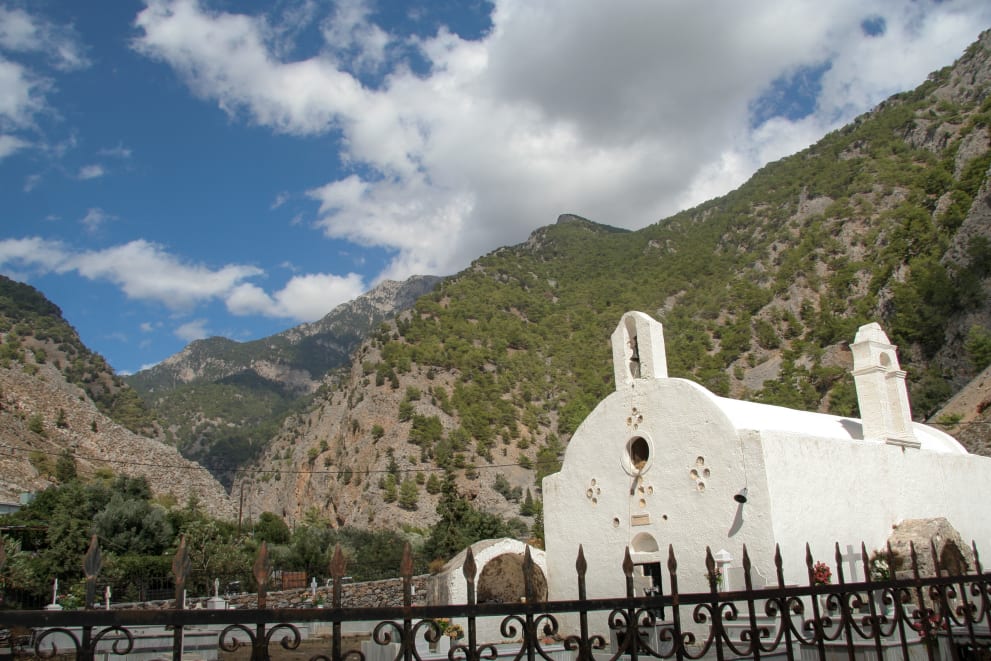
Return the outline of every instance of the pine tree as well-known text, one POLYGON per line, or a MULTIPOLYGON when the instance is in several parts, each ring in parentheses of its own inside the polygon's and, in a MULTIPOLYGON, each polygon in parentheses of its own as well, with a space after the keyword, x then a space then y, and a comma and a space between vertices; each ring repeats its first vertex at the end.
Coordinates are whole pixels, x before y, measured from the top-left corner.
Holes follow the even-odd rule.
POLYGON ((387 474, 384 479, 384 491, 383 500, 388 503, 391 503, 396 501, 398 497, 398 490, 395 477, 391 474, 387 474))
POLYGON ((408 477, 401 482, 399 493, 399 505, 403 510, 414 511, 418 509, 418 488, 416 482, 412 479, 408 477))
POLYGON ((520 514, 523 516, 533 516, 535 512, 534 507, 534 501, 530 489, 528 488, 523 502, 520 507, 520 514))

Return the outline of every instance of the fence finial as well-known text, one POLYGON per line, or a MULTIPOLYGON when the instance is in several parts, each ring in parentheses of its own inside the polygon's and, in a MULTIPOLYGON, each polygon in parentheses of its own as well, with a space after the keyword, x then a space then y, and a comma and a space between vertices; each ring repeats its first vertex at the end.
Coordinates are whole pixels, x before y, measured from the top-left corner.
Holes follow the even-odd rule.
POLYGON ((843 561, 843 555, 838 541, 834 543, 835 545, 834 558, 836 565, 837 575, 837 579, 840 584, 844 584, 843 561))
POLYGON ((476 577, 477 567, 471 547, 468 547, 462 572, 465 579, 473 584, 476 577))
POLYGON ((400 569, 400 576, 404 578, 413 576, 413 562, 410 542, 406 541, 403 548, 403 552, 400 569))
POLYGON ((102 560, 97 535, 93 533, 89 547, 84 559, 83 566, 85 577, 85 591, 86 597, 85 608, 90 608, 95 600, 96 580, 102 567, 102 560))
POLYGON ((334 553, 329 564, 330 573, 336 585, 345 574, 346 566, 346 559, 341 549, 340 544, 336 544, 334 553))
POLYGON ((576 570, 577 574, 581 577, 585 576, 588 567, 586 558, 585 557, 583 549, 583 545, 579 544, 578 555, 576 562, 576 570))
POLYGON ((271 564, 269 559, 266 541, 262 541, 256 560, 253 566, 253 575, 258 586, 258 603, 260 609, 265 606, 267 595, 267 585, 271 568, 271 564))

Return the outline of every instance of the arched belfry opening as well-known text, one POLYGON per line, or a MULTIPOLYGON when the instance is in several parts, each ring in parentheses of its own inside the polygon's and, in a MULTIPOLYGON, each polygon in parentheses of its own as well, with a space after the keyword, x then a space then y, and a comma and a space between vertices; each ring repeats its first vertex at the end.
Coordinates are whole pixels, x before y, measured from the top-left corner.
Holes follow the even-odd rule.
MULTIPOLYGON (((477 603, 519 603, 525 598, 526 594, 523 566, 524 560, 523 554, 505 553, 489 560, 482 569, 477 582, 477 603)), ((533 585, 533 598, 542 602, 547 599, 547 582, 546 577, 539 567, 534 564, 533 585)))
POLYGON ((611 337, 613 353, 615 382, 617 389, 634 385, 640 379, 667 378, 667 369, 662 326, 659 322, 640 312, 626 312, 611 337))

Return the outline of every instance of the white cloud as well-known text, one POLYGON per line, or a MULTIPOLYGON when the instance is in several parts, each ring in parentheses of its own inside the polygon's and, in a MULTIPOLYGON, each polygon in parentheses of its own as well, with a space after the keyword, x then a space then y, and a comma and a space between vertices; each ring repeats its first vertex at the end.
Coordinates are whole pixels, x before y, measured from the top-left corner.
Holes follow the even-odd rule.
POLYGON ((24 239, 12 239, 0 240, 0 267, 13 266, 32 268, 44 272, 66 273, 75 272, 90 280, 108 281, 118 286, 129 298, 156 302, 177 310, 192 308, 197 304, 224 297, 245 279, 263 274, 259 268, 245 265, 229 265, 216 269, 196 264, 189 264, 165 251, 161 246, 142 240, 138 240, 101 250, 78 252, 59 242, 32 237, 24 239))
POLYGON ((84 49, 71 26, 60 26, 18 8, 8 8, 0 5, 0 49, 16 52, 29 53, 42 53, 52 60, 57 68, 64 70, 80 69, 90 65, 84 49))
MULTIPOLYGON (((737 186, 761 165, 801 148, 896 91, 919 84, 929 72, 955 59, 991 20, 991 4, 977 0, 942 3, 885 0, 866 9, 856 0, 730 3, 572 0, 496 0, 491 30, 479 41, 467 41, 445 30, 415 42, 431 67, 429 75, 416 75, 392 55, 408 45, 408 38, 389 34, 371 24, 365 3, 344 1, 323 29, 325 47, 312 57, 289 60, 282 36, 267 18, 208 11, 192 0, 154 0, 137 16, 135 49, 174 68, 194 93, 232 114, 276 131, 304 135, 341 131, 343 159, 367 175, 344 176, 307 191, 319 204, 318 225, 328 236, 396 250, 397 256, 381 277, 401 278, 414 272, 451 273, 496 246, 522 241, 532 229, 570 211, 616 226, 639 227, 737 186), (794 120, 776 116, 755 127, 750 111, 774 83, 808 67, 826 67, 811 114, 794 120), (374 89, 363 86, 357 74, 372 66, 388 73, 374 89), (871 16, 884 19, 885 33, 867 36, 860 23, 871 16)), ((228 304, 235 310, 289 310, 284 302, 245 283, 228 304)))
POLYGON ((207 327, 207 320, 203 319, 195 319, 177 327, 173 332, 175 336, 187 342, 191 342, 195 340, 206 338, 210 336, 210 332, 207 327))
POLYGON ((123 144, 119 144, 115 147, 109 148, 103 148, 98 151, 99 155, 108 157, 117 158, 123 160, 129 159, 132 155, 132 149, 123 146, 123 144))
POLYGON ((26 193, 33 191, 42 180, 42 176, 39 174, 33 174, 25 177, 25 179, 22 190, 26 193))
POLYGON ((97 231, 108 221, 115 219, 115 217, 107 213, 103 210, 99 208, 90 208, 80 222, 84 226, 88 232, 92 233, 97 231))
POLYGON ((324 40, 335 56, 336 61, 343 67, 357 72, 368 71, 376 71, 386 63, 388 46, 392 40, 386 32, 369 21, 371 8, 365 0, 339 0, 336 5, 334 15, 322 28, 324 40))
POLYGON ((27 141, 12 135, 0 135, 0 160, 1 160, 30 145, 27 141))
POLYGON ((226 303, 229 311, 237 315, 259 314, 270 317, 289 318, 299 321, 314 321, 321 318, 338 305, 355 298, 367 289, 360 275, 351 273, 346 276, 338 276, 330 274, 313 274, 293 276, 282 290, 269 295, 257 286, 246 283, 235 288, 227 298, 226 303))
POLYGON ((18 63, 6 59, 0 56, 0 129, 9 128, 26 128, 32 124, 34 114, 42 110, 44 106, 44 93, 49 89, 49 84, 18 63))
POLYGON ((91 164, 81 167, 77 175, 80 180, 88 180, 102 177, 105 173, 105 169, 100 164, 91 164))
MULTIPOLYGON (((57 25, 21 9, 0 5, 0 100, 0 132, 36 130, 38 115, 52 110, 48 107, 47 97, 54 89, 53 80, 38 69, 66 71, 84 68, 90 64, 72 26, 57 25), (16 60, 24 56, 40 54, 48 64, 39 63, 35 56, 31 66, 16 60)), ((3 135, 0 139, 0 159, 34 142, 40 143, 44 141, 29 140, 23 136, 3 135)))
MULTIPOLYGON (((141 240, 100 250, 78 252, 60 242, 31 237, 0 240, 0 269, 32 270, 38 273, 74 273, 91 280, 107 281, 116 285, 131 299, 155 302, 174 310, 187 311, 200 304, 216 300, 223 301, 230 312, 237 315, 257 315, 306 321, 318 320, 339 304, 354 299, 368 289, 360 275, 353 273, 342 276, 330 274, 310 274, 294 275, 283 288, 271 294, 245 280, 264 274, 259 268, 243 265, 229 265, 216 269, 197 264, 189 264, 165 251, 161 246, 141 240)), ((150 332, 156 327, 147 322, 140 325, 142 332, 150 332)), ((91 209, 87 216, 104 214, 100 209, 91 209)))

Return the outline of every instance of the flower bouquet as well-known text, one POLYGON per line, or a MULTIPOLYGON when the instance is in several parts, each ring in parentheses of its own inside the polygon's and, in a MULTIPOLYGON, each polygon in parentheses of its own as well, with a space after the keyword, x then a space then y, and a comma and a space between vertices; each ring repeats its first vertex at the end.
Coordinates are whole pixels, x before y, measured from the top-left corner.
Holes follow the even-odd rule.
POLYGON ((816 585, 823 585, 831 583, 831 570, 827 564, 821 561, 817 561, 813 566, 813 580, 816 585))

